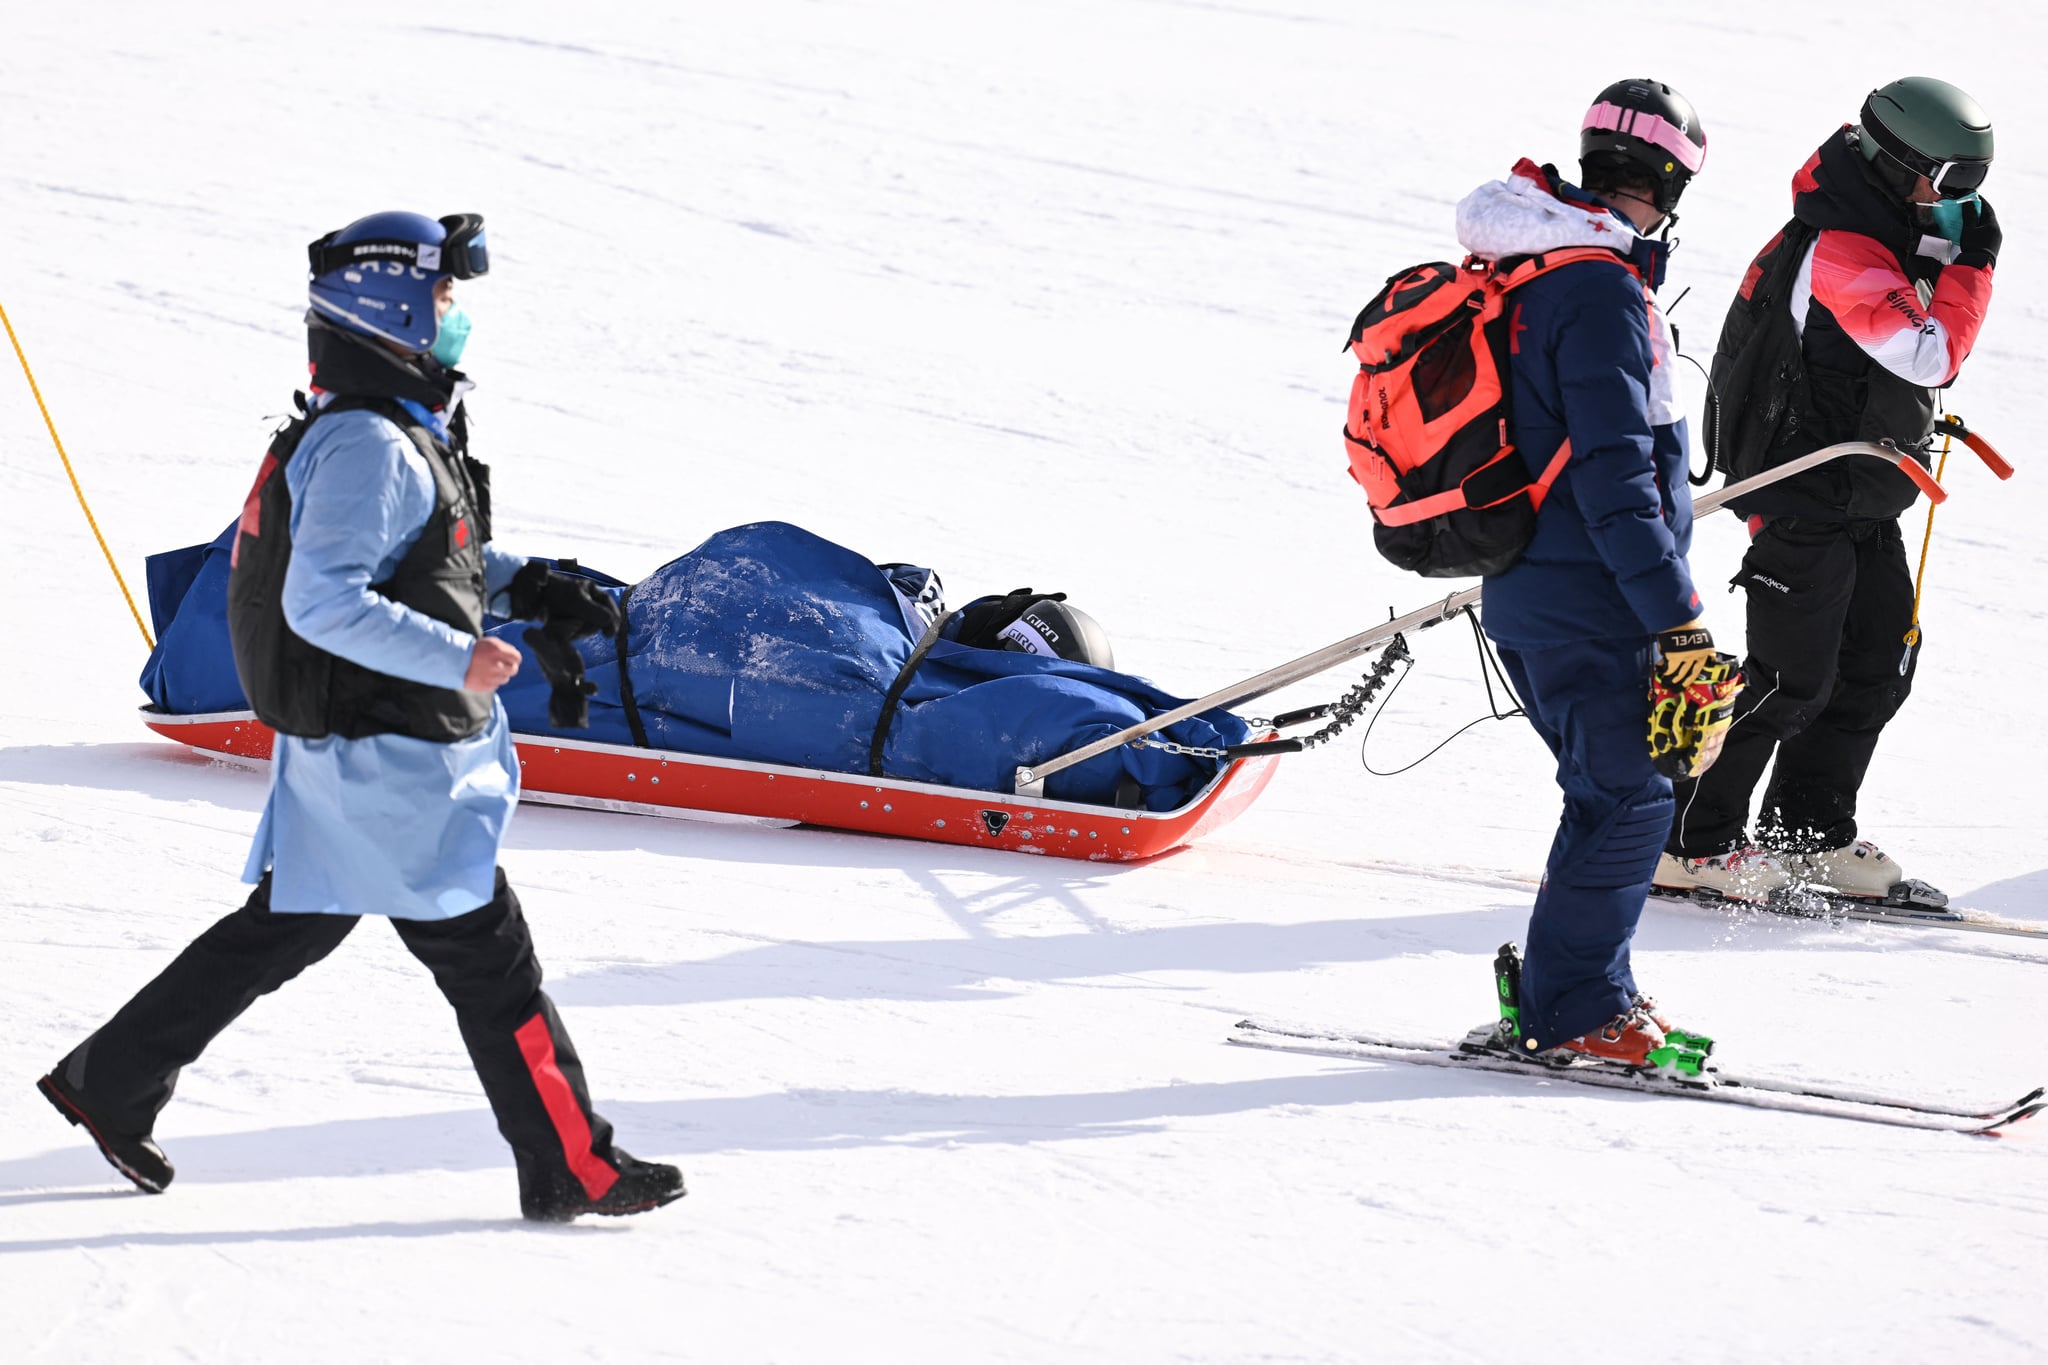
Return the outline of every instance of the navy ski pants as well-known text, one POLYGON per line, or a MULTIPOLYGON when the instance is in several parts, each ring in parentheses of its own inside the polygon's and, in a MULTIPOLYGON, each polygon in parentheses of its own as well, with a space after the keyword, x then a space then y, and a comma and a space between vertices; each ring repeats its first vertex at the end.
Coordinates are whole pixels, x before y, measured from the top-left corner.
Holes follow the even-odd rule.
POLYGON ((1576 642, 1544 649, 1498 649, 1530 722, 1555 756, 1564 808, 1529 924, 1521 983, 1522 1032, 1545 1049, 1598 1028, 1628 1008, 1636 988, 1630 966, 1629 946, 1671 824, 1674 806, 1670 781, 1654 770, 1648 755, 1648 689, 1654 644, 1647 639, 1576 642))

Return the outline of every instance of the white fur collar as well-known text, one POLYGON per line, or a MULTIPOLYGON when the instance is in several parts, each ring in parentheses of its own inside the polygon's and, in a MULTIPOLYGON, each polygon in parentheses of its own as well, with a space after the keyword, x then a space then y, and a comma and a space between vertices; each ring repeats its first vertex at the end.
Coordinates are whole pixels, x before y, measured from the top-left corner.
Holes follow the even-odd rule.
POLYGON ((1632 226, 1609 212, 1561 201, 1548 190, 1535 167, 1525 161, 1505 180, 1484 183, 1459 202, 1456 213, 1457 238, 1467 251, 1485 260, 1579 246, 1605 247, 1626 254, 1639 236, 1632 226))

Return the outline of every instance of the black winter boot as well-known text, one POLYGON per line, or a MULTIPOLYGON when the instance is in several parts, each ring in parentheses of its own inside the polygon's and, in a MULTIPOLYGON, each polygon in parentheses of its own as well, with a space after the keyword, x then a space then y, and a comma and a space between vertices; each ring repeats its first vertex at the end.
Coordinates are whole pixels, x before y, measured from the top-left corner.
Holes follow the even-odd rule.
POLYGON ((67 1084, 54 1070, 36 1083, 40 1092, 71 1124, 85 1127, 108 1162, 145 1193, 162 1193, 174 1177, 174 1166, 148 1133, 132 1134, 114 1130, 94 1112, 87 1097, 67 1084))
POLYGON ((650 1211, 683 1198, 687 1193, 682 1172, 675 1166, 641 1161, 614 1147, 609 1164, 617 1171, 617 1177, 603 1194, 592 1199, 583 1183, 566 1171, 542 1168, 542 1163, 518 1156, 522 1214, 528 1221, 567 1222, 583 1214, 622 1216, 650 1211))

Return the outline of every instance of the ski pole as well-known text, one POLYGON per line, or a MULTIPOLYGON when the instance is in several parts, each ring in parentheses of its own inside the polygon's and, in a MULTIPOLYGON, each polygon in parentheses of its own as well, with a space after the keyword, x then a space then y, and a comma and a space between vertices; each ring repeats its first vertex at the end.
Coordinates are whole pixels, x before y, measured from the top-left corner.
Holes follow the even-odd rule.
POLYGON ((123 576, 99 527, 62 443, 19 339, 4 308, 0 305, 0 325, 4 327, 25 375, 73 490, 135 622, 149 648, 154 652, 155 642, 142 618, 123 576))
MULTIPOLYGON (((1410 630, 1425 629, 1456 617, 1480 600, 1481 588, 1474 587, 1257 675, 1038 764, 1017 767, 1014 774, 1015 791, 1020 796, 1043 797, 1046 777, 1213 708, 1257 699, 1284 686, 1318 674, 1410 630)), ((1928 470, 1890 443, 1849 442, 1822 448, 1693 501, 1695 516, 1704 515, 1757 490, 1842 456, 1857 454, 1883 459, 1901 469, 1936 504, 1948 496, 1928 470)))

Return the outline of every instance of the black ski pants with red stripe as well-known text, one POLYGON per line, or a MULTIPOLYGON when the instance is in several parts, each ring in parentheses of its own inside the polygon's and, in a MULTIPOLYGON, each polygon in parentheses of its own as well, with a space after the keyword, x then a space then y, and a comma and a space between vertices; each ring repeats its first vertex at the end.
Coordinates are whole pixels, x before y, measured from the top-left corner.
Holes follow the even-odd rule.
POLYGON ((1904 642, 1913 621, 1913 579, 1898 520, 1843 523, 1771 518, 1757 530, 1734 583, 1745 590, 1747 601, 1746 681, 1720 758, 1701 778, 1677 784, 1669 852, 1680 857, 1712 857, 1747 843, 1751 799, 1768 766, 1773 772, 1756 814, 1756 839, 1768 848, 1814 853, 1844 846, 1857 839, 1857 798, 1883 731, 1910 694, 1921 650, 1904 642))
MULTIPOLYGON (((523 1190, 558 1189, 573 1181, 592 1200, 602 1195, 615 1178, 610 1125, 592 1110, 580 1061, 552 1003, 541 988, 542 972, 518 901, 499 868, 491 902, 447 921, 390 920, 406 947, 429 969, 449 1003, 504 1139, 513 1147, 523 1190)), ((273 912, 269 906, 270 877, 266 874, 243 906, 208 929, 58 1067, 101 1120, 119 1131, 147 1135, 172 1094, 180 1069, 199 1057, 212 1040, 254 1003, 332 952, 358 923, 355 916, 273 912)))

